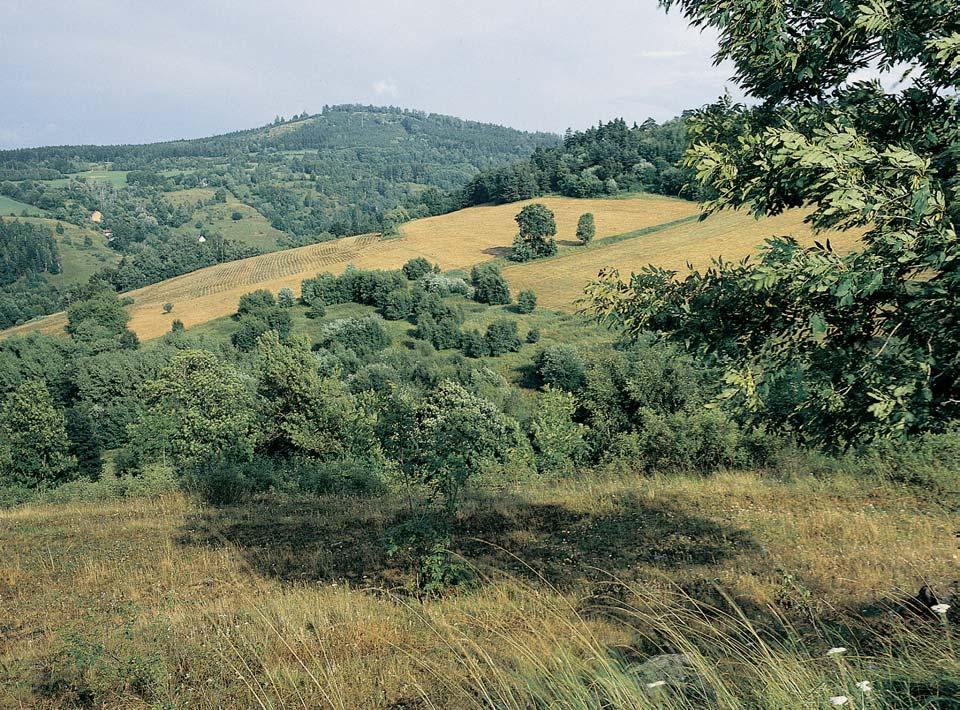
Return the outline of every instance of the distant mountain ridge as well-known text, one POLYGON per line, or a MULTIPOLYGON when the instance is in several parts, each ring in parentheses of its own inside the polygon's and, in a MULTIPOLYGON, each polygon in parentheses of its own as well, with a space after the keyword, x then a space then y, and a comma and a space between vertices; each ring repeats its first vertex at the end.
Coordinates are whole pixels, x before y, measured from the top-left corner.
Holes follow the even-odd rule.
MULTIPOLYGON (((96 163, 115 162, 116 169, 133 169, 141 164, 141 155, 147 153, 156 158, 223 155, 225 146, 245 147, 250 153, 269 147, 282 149, 323 148, 323 127, 339 127, 344 122, 338 118, 346 117, 348 124, 354 116, 361 132, 367 123, 362 116, 369 115, 373 126, 385 126, 385 117, 394 117, 409 131, 437 126, 456 128, 472 133, 489 131, 500 132, 505 147, 513 141, 516 146, 507 149, 513 158, 526 158, 536 145, 557 145, 561 136, 547 132, 528 132, 497 124, 474 121, 437 113, 405 108, 354 104, 324 106, 322 113, 303 114, 257 127, 203 137, 128 144, 87 144, 46 146, 0 150, 0 167, 12 163, 83 160, 96 163), (320 139, 314 145, 307 138, 320 139), (134 161, 128 165, 125 160, 134 161)), ((52 179, 65 176, 78 170, 68 170, 57 175, 50 175, 38 179, 52 179)))

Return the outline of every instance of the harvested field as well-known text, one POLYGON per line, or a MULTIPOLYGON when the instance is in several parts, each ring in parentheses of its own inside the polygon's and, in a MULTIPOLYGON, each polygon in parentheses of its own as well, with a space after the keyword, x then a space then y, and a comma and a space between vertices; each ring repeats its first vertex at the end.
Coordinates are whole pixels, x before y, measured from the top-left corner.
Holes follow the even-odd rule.
MULTIPOLYGON (((809 227, 803 223, 803 211, 792 210, 782 215, 758 220, 744 212, 727 212, 711 216, 706 221, 679 224, 605 245, 597 242, 549 259, 506 267, 503 272, 513 290, 530 289, 536 291, 539 305, 558 310, 573 310, 585 287, 604 267, 619 268, 622 278, 650 263, 684 273, 688 261, 698 268, 708 267, 711 258, 721 256, 728 260, 736 260, 754 252, 767 238, 777 235, 791 235, 811 244, 815 238, 809 227)), ((843 252, 851 249, 857 238, 854 232, 828 232, 815 237, 820 241, 828 239, 836 250, 843 252)))

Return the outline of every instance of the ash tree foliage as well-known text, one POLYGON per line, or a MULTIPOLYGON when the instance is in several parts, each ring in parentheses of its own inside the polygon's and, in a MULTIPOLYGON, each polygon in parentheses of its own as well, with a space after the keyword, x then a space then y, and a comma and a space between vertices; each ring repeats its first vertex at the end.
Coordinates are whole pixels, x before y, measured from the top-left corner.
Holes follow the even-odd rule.
POLYGON ((960 211, 960 5, 954 0, 895 2, 891 0, 845 0, 777 3, 766 0, 662 0, 665 7, 678 7, 695 26, 715 28, 721 38, 716 60, 733 62, 740 85, 759 102, 750 108, 725 99, 698 112, 687 124, 692 143, 683 160, 709 198, 703 204, 705 214, 742 206, 757 215, 774 215, 792 207, 807 207, 809 223, 816 229, 857 230, 863 234, 858 250, 837 254, 826 240, 806 248, 787 235, 770 239, 758 260, 733 263, 718 260, 707 270, 676 279, 676 273, 649 266, 623 284, 615 271, 606 272, 590 289, 596 313, 633 334, 653 330, 708 356, 726 369, 726 396, 747 419, 793 430, 810 441, 842 446, 938 428, 960 414, 960 246, 956 232, 960 211), (878 81, 857 80, 854 73, 873 67, 904 79, 886 91, 878 81))
POLYGON ((544 205, 537 203, 523 207, 515 217, 519 230, 515 238, 510 256, 513 261, 523 262, 556 254, 557 250, 555 237, 557 230, 554 213, 544 205))
POLYGON ((174 355, 155 380, 146 383, 143 392, 145 411, 140 419, 132 428, 131 442, 141 460, 161 460, 187 469, 214 461, 243 461, 251 457, 255 440, 256 409, 251 381, 240 370, 205 350, 185 350, 174 355))
POLYGON ((8 394, 0 409, 0 481, 5 485, 13 484, 34 487, 59 483, 72 477, 76 471, 76 460, 70 453, 70 441, 67 434, 64 413, 56 407, 45 382, 36 378, 23 383, 8 394))

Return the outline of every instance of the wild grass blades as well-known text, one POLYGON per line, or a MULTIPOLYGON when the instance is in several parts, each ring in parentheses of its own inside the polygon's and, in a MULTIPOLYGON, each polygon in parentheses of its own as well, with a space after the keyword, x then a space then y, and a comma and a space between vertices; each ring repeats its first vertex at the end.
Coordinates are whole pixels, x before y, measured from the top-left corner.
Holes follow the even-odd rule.
POLYGON ((893 485, 797 476, 787 482, 761 473, 733 472, 712 476, 581 476, 470 494, 456 524, 471 533, 452 537, 448 552, 470 562, 476 582, 465 590, 420 598, 411 594, 416 577, 383 552, 383 534, 406 508, 395 496, 250 501, 243 506, 211 508, 182 495, 34 504, 0 512, 0 684, 0 706, 68 708, 86 698, 99 707, 417 708, 648 707, 827 708, 830 697, 848 696, 847 707, 912 708, 936 696, 942 708, 960 691, 960 668, 943 626, 954 621, 928 612, 902 614, 891 600, 921 585, 952 580, 956 513, 893 485), (688 548, 716 547, 721 541, 727 553, 690 558, 688 548), (689 693, 713 694, 707 705, 676 691, 678 674, 689 693), (647 661, 663 655, 673 657, 640 670, 647 661), (856 684, 870 682, 869 700, 856 684), (839 660, 827 651, 846 646, 839 660))
MULTIPOLYGON (((586 615, 569 615, 553 598, 537 610, 551 621, 512 629, 508 658, 492 656, 485 641, 459 635, 459 662, 471 667, 478 684, 470 690, 468 707, 635 708, 803 708, 837 704, 859 708, 909 708, 916 689, 902 679, 916 677, 917 667, 938 668, 945 699, 960 686, 960 664, 950 648, 947 633, 938 634, 935 627, 906 619, 892 627, 881 651, 852 654, 820 651, 815 643, 783 622, 771 608, 772 628, 761 632, 735 605, 728 611, 706 605, 678 590, 672 598, 651 597, 646 589, 624 582, 619 589, 633 600, 625 604, 619 597, 606 609, 635 634, 634 644, 618 649, 597 641, 586 615), (647 680, 648 660, 627 660, 645 641, 656 641, 659 650, 683 661, 665 677, 647 680)), ((458 629, 445 625, 436 629, 438 636, 458 636, 458 629)), ((528 598, 545 599, 530 589, 528 598)), ((929 707, 954 707, 935 704, 929 707)))

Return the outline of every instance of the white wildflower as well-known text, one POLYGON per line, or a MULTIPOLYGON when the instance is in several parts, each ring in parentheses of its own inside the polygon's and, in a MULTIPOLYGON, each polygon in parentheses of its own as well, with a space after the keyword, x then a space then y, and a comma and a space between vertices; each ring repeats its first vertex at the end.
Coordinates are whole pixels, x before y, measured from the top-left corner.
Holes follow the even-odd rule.
POLYGON ((944 603, 940 603, 930 607, 931 611, 932 611, 938 614, 946 614, 952 606, 944 603))
POLYGON ((847 647, 833 647, 827 651, 826 655, 830 656, 835 655, 841 655, 847 651, 847 647))
POLYGON ((835 706, 841 706, 846 704, 849 700, 847 696, 835 696, 828 699, 830 703, 835 706))
POLYGON ((652 689, 664 686, 668 683, 662 679, 657 681, 649 682, 645 684, 647 688, 652 689))
POLYGON ((873 689, 871 681, 863 680, 865 681, 860 681, 855 684, 858 689, 864 693, 870 693, 873 689))

